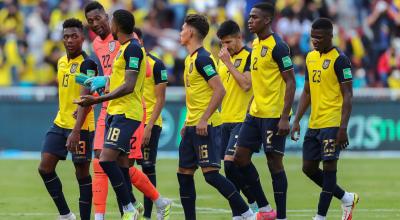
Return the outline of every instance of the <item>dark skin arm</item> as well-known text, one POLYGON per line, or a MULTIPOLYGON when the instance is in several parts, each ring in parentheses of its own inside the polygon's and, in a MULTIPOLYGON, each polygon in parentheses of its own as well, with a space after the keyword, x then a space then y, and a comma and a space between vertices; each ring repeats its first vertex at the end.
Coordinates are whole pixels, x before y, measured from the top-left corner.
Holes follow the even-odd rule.
POLYGON ((125 73, 125 83, 123 84, 112 92, 99 97, 96 97, 91 95, 87 95, 81 96, 81 100, 75 100, 74 103, 83 106, 88 106, 99 103, 119 98, 133 92, 136 84, 138 73, 137 71, 133 70, 126 70, 125 73))
POLYGON ((341 93, 343 97, 341 120, 340 126, 337 134, 336 141, 337 146, 339 146, 343 149, 344 149, 348 146, 349 142, 348 141, 347 128, 352 109, 352 100, 353 96, 352 81, 347 81, 349 82, 344 82, 340 84, 341 93))
POLYGON ((300 127, 299 123, 304 114, 308 108, 311 102, 310 90, 310 86, 308 81, 306 81, 304 87, 303 91, 300 98, 294 121, 292 126, 291 137, 292 140, 297 141, 299 138, 300 131, 300 127))
POLYGON ((208 120, 220 105, 224 97, 226 92, 221 81, 220 77, 218 75, 208 80, 208 84, 213 91, 213 95, 212 96, 209 104, 206 110, 202 116, 197 126, 196 127, 196 133, 199 135, 203 136, 207 136, 208 135, 207 128, 208 124, 208 120))
MULTIPOLYGON (((80 138, 80 134, 81 128, 82 127, 84 123, 88 113, 90 112, 92 108, 91 106, 85 107, 80 106, 78 105, 76 113, 76 122, 74 127, 69 135, 67 139, 66 146, 68 150, 69 151, 73 152, 77 152, 78 150, 80 138)), ((83 87, 81 89, 81 96, 87 95, 91 93, 89 90, 83 87)))
POLYGON ((164 107, 165 103, 165 96, 167 84, 165 83, 161 83, 157 85, 156 85, 154 89, 155 90, 156 100, 155 106, 150 119, 145 128, 144 132, 143 141, 145 145, 148 145, 150 140, 152 128, 153 128, 154 124, 160 115, 163 107, 164 107))
POLYGON ((281 73, 282 77, 286 84, 286 87, 284 101, 284 106, 278 126, 278 135, 284 136, 289 134, 290 130, 289 120, 289 116, 293 102, 296 88, 295 83, 294 69, 291 69, 281 73))

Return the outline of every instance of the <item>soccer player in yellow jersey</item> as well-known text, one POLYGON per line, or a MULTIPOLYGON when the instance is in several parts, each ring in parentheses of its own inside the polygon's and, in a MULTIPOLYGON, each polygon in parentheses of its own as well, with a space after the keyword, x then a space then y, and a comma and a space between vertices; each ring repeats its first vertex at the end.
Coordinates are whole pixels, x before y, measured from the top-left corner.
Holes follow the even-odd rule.
POLYGON ((133 30, 135 23, 132 13, 126 10, 121 10, 114 11, 111 25, 111 29, 114 39, 118 40, 121 45, 113 64, 112 73, 110 77, 110 92, 105 95, 97 97, 88 95, 81 97, 81 99, 75 103, 86 106, 108 101, 104 148, 100 155, 100 164, 107 175, 113 187, 119 201, 122 205, 124 220, 138 219, 138 212, 133 205, 136 201, 132 193, 132 188, 129 175, 129 163, 128 154, 130 151, 130 140, 134 132, 139 126, 143 116, 142 99, 144 82, 146 71, 146 56, 138 41, 133 38, 133 30))
POLYGON ((89 170, 92 153, 92 145, 95 125, 94 120, 94 113, 92 107, 83 107, 73 104, 73 100, 78 99, 80 95, 89 94, 89 90, 81 86, 75 82, 74 74, 82 73, 89 77, 93 77, 97 75, 97 65, 82 50, 82 46, 84 39, 82 22, 76 19, 67 19, 63 24, 63 38, 64 44, 67 54, 58 60, 58 68, 57 75, 59 87, 59 109, 54 124, 47 133, 43 147, 41 161, 38 170, 49 193, 58 209, 60 215, 59 220, 76 220, 75 215, 70 211, 63 194, 61 182, 56 173, 55 169, 59 160, 65 160, 69 150, 72 154, 72 160, 74 164, 76 172, 76 177, 79 184, 80 194, 79 202, 80 216, 82 220, 90 220, 92 197, 92 182, 89 170), (76 119, 72 116, 77 109, 76 119))
POLYGON ((231 182, 219 173, 220 165, 220 131, 221 119, 218 108, 225 94, 225 91, 220 78, 217 73, 214 59, 210 53, 203 48, 203 41, 209 30, 209 25, 206 17, 195 14, 191 14, 186 17, 180 36, 181 38, 181 44, 185 46, 189 54, 185 60, 184 78, 186 97, 187 114, 185 125, 181 131, 182 140, 179 147, 179 166, 177 175, 180 188, 180 196, 186 220, 196 220, 195 206, 196 194, 194 180, 194 172, 200 165, 206 182, 215 188, 228 200, 230 205, 233 210, 237 210, 242 215, 242 219, 256 219, 254 215, 231 182))
POLYGON ((261 3, 256 5, 252 8, 248 22, 249 30, 258 36, 253 42, 253 46, 251 58, 251 73, 254 98, 251 104, 249 114, 246 118, 239 133, 235 157, 235 161, 251 190, 256 199, 259 209, 258 215, 263 219, 286 219, 286 204, 287 180, 282 160, 285 152, 285 144, 286 136, 289 132, 289 118, 294 97, 295 89, 295 83, 293 67, 288 46, 278 35, 271 30, 271 26, 274 16, 275 7, 267 3, 261 3), (277 212, 273 211, 264 194, 257 171, 251 161, 252 154, 259 151, 262 143, 271 175, 277 212))
POLYGON ((301 96, 295 119, 293 123, 292 134, 292 139, 297 141, 300 130, 299 122, 310 104, 311 104, 311 115, 309 121, 309 127, 304 137, 303 150, 303 172, 315 183, 322 188, 319 199, 318 212, 314 219, 317 220, 325 220, 331 201, 333 195, 342 201, 342 207, 343 211, 342 220, 351 220, 353 210, 358 201, 358 195, 354 193, 350 193, 346 192, 337 185, 337 162, 339 158, 340 151, 348 146, 347 128, 352 108, 352 79, 351 64, 348 57, 332 45, 333 30, 333 26, 330 20, 325 18, 320 18, 313 22, 311 33, 311 40, 315 50, 308 53, 306 59, 306 75, 304 89, 301 96), (319 166, 321 159, 323 164, 322 171, 319 166))
MULTIPOLYGON (((221 158, 224 159, 224 166, 226 177, 235 184, 237 190, 241 190, 246 197, 253 211, 257 210, 257 205, 253 196, 245 185, 237 166, 233 164, 236 143, 239 131, 246 116, 247 111, 252 95, 250 70, 251 50, 243 44, 242 36, 238 24, 231 19, 222 23, 217 31, 217 35, 221 42, 222 47, 219 53, 218 72, 221 78, 226 94, 222 102, 221 109, 222 126, 221 127, 221 158)), ((240 215, 240 213, 232 213, 234 217, 240 215)))

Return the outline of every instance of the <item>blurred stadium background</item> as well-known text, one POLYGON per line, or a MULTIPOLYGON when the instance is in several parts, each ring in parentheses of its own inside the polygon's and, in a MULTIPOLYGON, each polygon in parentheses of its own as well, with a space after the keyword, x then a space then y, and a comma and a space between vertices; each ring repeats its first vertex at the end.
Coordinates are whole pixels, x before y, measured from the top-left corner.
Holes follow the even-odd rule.
MULTIPOLYGON (((274 24, 274 30, 282 36, 290 46, 296 73, 297 100, 304 85, 304 62, 306 53, 312 49, 310 43, 310 32, 311 22, 317 17, 330 17, 335 23, 335 31, 334 43, 351 58, 353 66, 354 103, 352 116, 349 124, 350 142, 349 150, 343 153, 346 159, 342 167, 344 182, 351 187, 353 182, 368 194, 375 212, 369 213, 367 207, 363 210, 368 213, 357 219, 400 219, 399 194, 389 191, 399 187, 394 172, 385 172, 396 166, 396 160, 386 158, 400 156, 400 0, 270 0, 275 4, 278 12, 274 24), (387 179, 386 185, 374 182, 375 178, 387 179), (385 201, 388 203, 376 206, 374 202, 385 201), (377 191, 379 187, 386 190, 383 195, 377 191), (369 160, 353 159, 356 157, 368 157, 369 160), (359 174, 364 172, 364 178, 357 180, 359 174), (351 174, 346 174, 346 170, 352 170, 351 174), (379 199, 373 200, 377 194, 379 199)), ((55 117, 58 106, 56 74, 57 59, 63 55, 64 49, 61 41, 62 35, 62 22, 68 17, 77 17, 86 23, 82 9, 88 0, 0 0, 0 154, 1 174, 8 173, 16 175, 8 180, 1 178, 0 191, 10 187, 10 195, 0 199, 0 219, 27 219, 23 215, 19 218, 21 207, 13 207, 6 205, 11 201, 17 203, 23 201, 23 194, 14 199, 15 192, 21 190, 12 182, 31 182, 37 186, 26 190, 37 193, 33 198, 41 198, 39 204, 46 206, 45 211, 53 211, 36 172, 36 161, 13 161, 9 159, 39 159, 43 137, 55 117), (18 178, 17 172, 28 172, 31 178, 24 179, 18 178)), ((121 8, 128 9, 134 13, 137 25, 144 33, 145 48, 160 57, 168 68, 168 79, 167 102, 162 114, 164 123, 160 144, 161 158, 176 158, 180 137, 178 133, 185 117, 184 95, 182 73, 186 51, 179 43, 179 33, 185 14, 194 12, 203 13, 208 16, 211 28, 204 46, 216 55, 219 50, 219 41, 215 33, 220 23, 227 19, 233 19, 241 25, 246 41, 250 45, 253 37, 247 30, 247 17, 252 6, 262 0, 98 0, 105 6, 109 13, 121 8)), ((292 219, 310 219, 313 213, 309 208, 315 206, 316 191, 306 179, 302 177, 299 158, 302 141, 297 143, 287 140, 287 149, 290 155, 288 164, 294 168, 290 171, 311 190, 315 198, 308 198, 306 212, 294 212, 292 219)), ((176 159, 161 159, 161 163, 170 168, 170 176, 159 177, 167 182, 172 177, 170 186, 177 186, 174 174, 176 166, 176 159)), ((94 38, 94 34, 86 29, 86 39, 84 49, 95 57, 92 51, 91 42, 94 38)), ((302 121, 302 137, 307 129, 307 116, 302 121)), ((51 219, 48 214, 28 219, 51 219)), ((261 160, 257 163, 265 172, 265 163, 261 160)), ((32 207, 31 212, 42 212, 42 208, 32 207)), ((178 194, 176 190, 168 193, 176 199, 178 194)), ((61 169, 72 173, 72 169, 69 165, 61 169)), ((304 204, 293 205, 300 210, 304 209, 304 204)), ((217 198, 216 206, 212 205, 218 212, 220 205, 217 198)), ((199 219, 228 219, 220 216, 220 218, 208 217, 199 219)), ((340 214, 337 209, 333 217, 338 219, 340 214)), ((202 182, 198 187, 206 187, 202 182)), ((166 185, 161 190, 169 190, 166 185)), ((297 194, 304 192, 299 188, 297 194)), ((68 179, 75 178, 68 174, 68 179)), ((169 172, 163 168, 162 172, 169 172)))

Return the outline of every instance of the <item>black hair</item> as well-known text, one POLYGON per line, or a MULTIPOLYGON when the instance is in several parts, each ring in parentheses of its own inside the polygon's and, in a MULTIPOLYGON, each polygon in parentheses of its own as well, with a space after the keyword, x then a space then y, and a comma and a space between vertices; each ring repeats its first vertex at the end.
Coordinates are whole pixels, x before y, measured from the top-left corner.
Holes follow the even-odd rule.
POLYGON ((207 35, 209 31, 209 24, 206 17, 202 15, 196 14, 190 14, 185 17, 185 23, 196 29, 200 36, 198 36, 202 39, 204 39, 207 35))
POLYGON ((133 31, 137 36, 139 39, 142 39, 143 34, 142 33, 141 29, 136 27, 134 27, 133 31))
POLYGON ((273 18, 275 14, 275 9, 274 5, 271 4, 267 2, 262 2, 264 3, 259 3, 253 6, 253 8, 256 8, 261 10, 269 16, 273 18))
POLYGON ((82 22, 78 19, 74 18, 70 18, 66 20, 65 20, 63 24, 63 29, 70 28, 77 28, 82 31, 83 30, 83 26, 82 22))
POLYGON ((225 36, 234 35, 240 34, 240 30, 239 26, 235 21, 231 20, 226 20, 228 21, 223 22, 220 26, 217 32, 217 37, 221 39, 225 37, 225 36))
POLYGON ((116 10, 113 14, 113 18, 122 32, 125 34, 132 34, 135 26, 135 21, 134 17, 132 13, 128 11, 123 9, 118 9, 120 10, 116 10))
POLYGON ((105 13, 105 10, 103 6, 103 4, 102 6, 99 2, 95 1, 93 1, 91 2, 86 5, 84 11, 85 9, 85 15, 91 11, 98 9, 100 11, 104 11, 105 13))
POLYGON ((331 31, 333 30, 333 25, 331 20, 327 18, 319 18, 315 20, 312 24, 312 29, 317 29, 331 31))

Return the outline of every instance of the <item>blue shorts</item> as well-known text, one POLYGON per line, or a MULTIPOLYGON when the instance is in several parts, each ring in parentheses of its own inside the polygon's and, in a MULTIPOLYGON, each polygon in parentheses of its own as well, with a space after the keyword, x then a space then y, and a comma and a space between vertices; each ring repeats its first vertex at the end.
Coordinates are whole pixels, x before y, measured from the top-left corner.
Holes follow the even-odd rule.
POLYGON ((221 158, 223 159, 225 155, 234 156, 236 149, 236 145, 239 134, 240 129, 242 125, 242 123, 224 123, 221 127, 221 158))
POLYGON ((205 136, 200 136, 196 134, 196 126, 187 126, 179 147, 179 167, 184 168, 197 168, 198 166, 203 167, 215 167, 220 168, 220 161, 221 161, 219 152, 221 140, 221 133, 220 126, 212 127, 214 126, 209 125, 207 129, 209 135, 205 136))
POLYGON ((127 118, 122 114, 118 114, 116 115, 107 115, 104 142, 104 147, 119 150, 127 154, 129 154, 131 146, 130 141, 132 136, 141 123, 142 122, 127 118))
MULTIPOLYGON (((61 160, 65 160, 67 156, 68 152, 66 145, 67 139, 72 130, 70 129, 65 129, 58 126, 54 124, 49 130, 46 135, 45 140, 43 146, 42 153, 46 152, 47 153, 58 156, 61 160)), ((90 162, 92 158, 92 147, 94 136, 94 132, 90 132, 86 130, 81 130, 80 134, 79 151, 72 153, 72 161, 75 163, 79 163, 90 162)))
POLYGON ((285 151, 286 136, 282 136, 277 134, 278 130, 278 125, 280 118, 260 118, 252 116, 248 114, 240 130, 238 139, 237 146, 248 148, 255 152, 259 152, 262 143, 265 153, 275 152, 283 155, 285 151))
POLYGON ((154 125, 152 129, 151 134, 150 140, 148 145, 143 145, 142 147, 143 159, 138 162, 138 164, 140 164, 143 166, 154 166, 156 163, 158 147, 159 140, 161 133, 162 129, 160 126, 154 125))
POLYGON ((339 128, 337 127, 330 127, 332 128, 312 129, 308 129, 305 135, 303 146, 303 160, 313 160, 324 161, 335 160, 339 159, 340 152, 340 148, 335 145, 337 133, 339 128))

